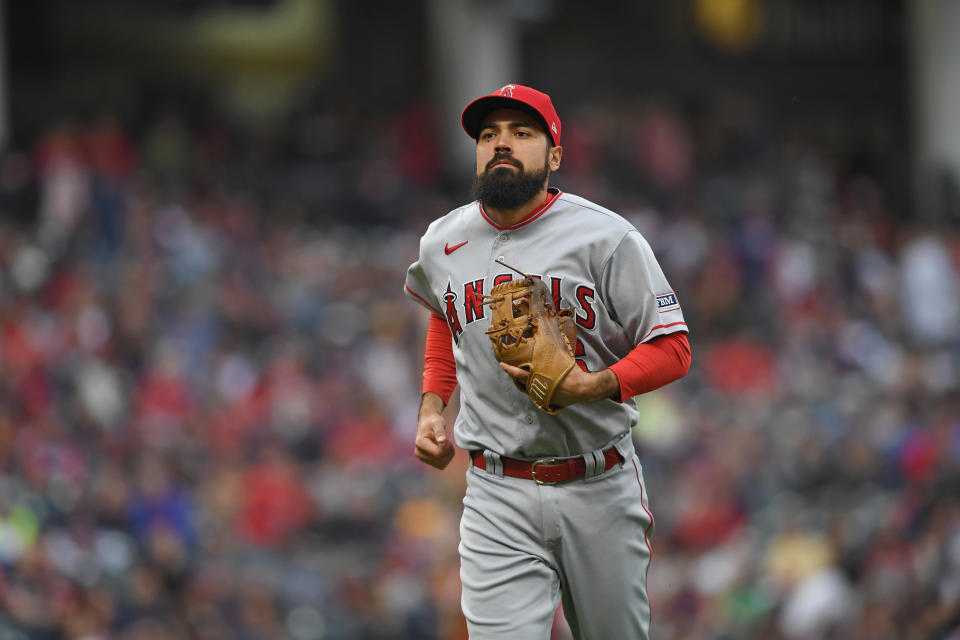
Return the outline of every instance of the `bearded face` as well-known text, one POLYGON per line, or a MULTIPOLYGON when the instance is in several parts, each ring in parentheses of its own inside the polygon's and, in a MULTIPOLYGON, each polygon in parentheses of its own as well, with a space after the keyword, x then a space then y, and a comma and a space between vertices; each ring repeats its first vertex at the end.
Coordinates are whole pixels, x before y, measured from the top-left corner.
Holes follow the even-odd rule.
POLYGON ((475 177, 473 188, 474 195, 484 207, 499 210, 513 210, 531 201, 544 187, 550 174, 548 157, 544 156, 542 166, 528 169, 519 161, 507 154, 497 154, 487 164, 483 172, 475 177))

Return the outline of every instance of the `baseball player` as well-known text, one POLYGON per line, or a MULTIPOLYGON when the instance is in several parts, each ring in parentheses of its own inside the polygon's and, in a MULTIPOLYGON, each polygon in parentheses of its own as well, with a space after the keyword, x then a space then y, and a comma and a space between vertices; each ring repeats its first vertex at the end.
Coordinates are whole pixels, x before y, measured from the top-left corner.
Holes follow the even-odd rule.
POLYGON ((683 377, 691 364, 691 352, 680 304, 647 242, 633 226, 617 214, 580 197, 549 187, 549 176, 562 165, 561 122, 549 96, 528 86, 509 84, 468 104, 461 117, 462 128, 476 141, 475 200, 434 221, 420 240, 419 258, 407 269, 406 294, 431 311, 424 354, 424 381, 414 455, 443 470, 455 454, 441 412, 459 382, 461 406, 453 431, 456 445, 466 450, 471 459, 460 529, 462 605, 471 639, 547 639, 560 597, 573 634, 580 640, 628 640, 649 638, 650 610, 645 581, 651 557, 649 537, 653 523, 641 467, 629 433, 637 412, 630 398, 683 377), (496 360, 489 336, 491 308, 483 303, 492 288, 519 277, 511 268, 542 281, 556 309, 571 306, 577 335, 570 349, 576 363, 561 380, 552 399, 559 411, 542 411, 523 390, 531 372, 496 360))

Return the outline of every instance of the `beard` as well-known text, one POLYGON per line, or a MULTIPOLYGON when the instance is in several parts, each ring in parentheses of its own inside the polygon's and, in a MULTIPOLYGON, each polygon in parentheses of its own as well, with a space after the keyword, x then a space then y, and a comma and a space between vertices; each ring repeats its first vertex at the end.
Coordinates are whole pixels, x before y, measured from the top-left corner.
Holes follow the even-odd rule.
MULTIPOLYGON (((546 161, 541 169, 527 172, 518 162, 513 165, 519 170, 515 171, 505 167, 488 168, 474 179, 473 190, 474 195, 484 207, 499 210, 513 210, 529 202, 543 189, 550 172, 546 161)), ((493 158, 489 165, 506 159, 502 156, 493 158)))

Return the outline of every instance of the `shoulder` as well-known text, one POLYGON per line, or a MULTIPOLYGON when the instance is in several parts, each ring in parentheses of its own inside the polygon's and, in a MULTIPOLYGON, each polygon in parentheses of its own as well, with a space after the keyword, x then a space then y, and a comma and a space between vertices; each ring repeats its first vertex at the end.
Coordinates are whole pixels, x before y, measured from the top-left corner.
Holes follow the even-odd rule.
POLYGON ((611 210, 578 195, 563 192, 557 202, 558 208, 558 213, 565 214, 557 217, 564 217, 571 224, 575 225, 578 234, 585 240, 589 242, 599 243, 611 249, 617 245, 629 234, 638 234, 639 232, 633 224, 620 215, 611 210))
POLYGON ((629 231, 636 231, 636 227, 620 215, 611 210, 580 196, 564 192, 559 196, 558 203, 562 209, 567 209, 583 217, 589 217, 591 224, 597 224, 610 231, 621 231, 625 233, 629 231))
POLYGON ((590 246, 598 252, 597 256, 603 263, 626 238, 640 236, 640 232, 631 222, 613 211, 575 194, 563 193, 558 200, 558 221, 563 218, 565 227, 572 228, 581 244, 590 246))

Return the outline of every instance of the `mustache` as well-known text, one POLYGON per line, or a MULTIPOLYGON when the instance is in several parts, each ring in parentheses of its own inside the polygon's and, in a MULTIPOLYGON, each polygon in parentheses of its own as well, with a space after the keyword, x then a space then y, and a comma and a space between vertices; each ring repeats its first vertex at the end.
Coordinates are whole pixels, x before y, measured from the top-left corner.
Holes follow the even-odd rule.
POLYGON ((495 165, 499 163, 507 163, 517 168, 522 170, 523 166, 520 162, 513 159, 507 155, 495 155, 493 159, 487 164, 485 170, 488 171, 495 165))

